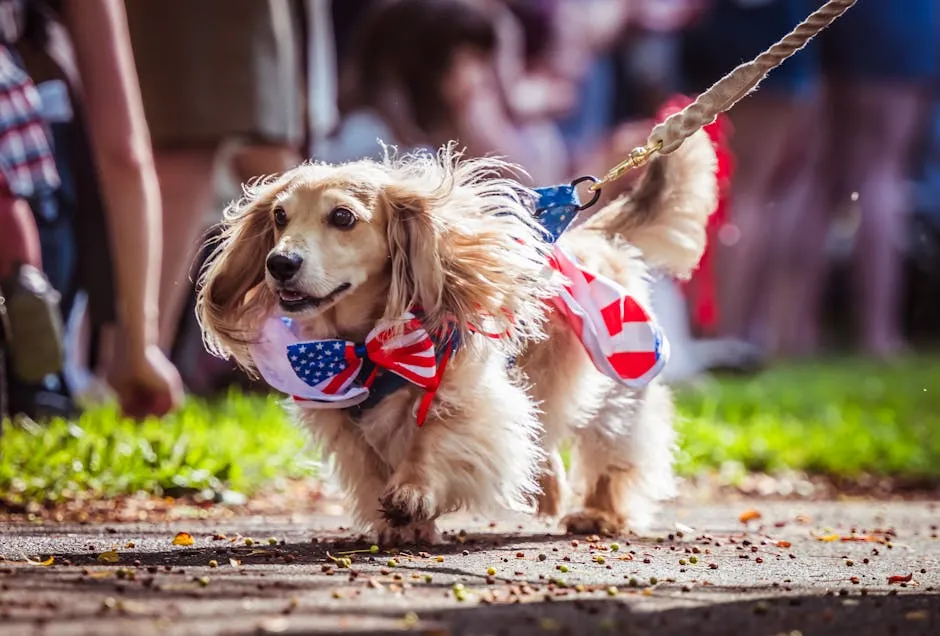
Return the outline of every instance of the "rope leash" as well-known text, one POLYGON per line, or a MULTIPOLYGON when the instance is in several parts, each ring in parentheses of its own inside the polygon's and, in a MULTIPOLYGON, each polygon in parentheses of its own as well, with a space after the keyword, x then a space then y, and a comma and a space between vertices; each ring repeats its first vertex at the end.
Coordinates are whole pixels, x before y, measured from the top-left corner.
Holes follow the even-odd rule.
POLYGON ((743 63, 724 76, 684 109, 672 115, 653 128, 645 145, 633 149, 625 160, 613 168, 601 179, 591 184, 589 190, 598 194, 603 186, 618 179, 630 170, 644 166, 656 153, 665 154, 673 152, 689 137, 715 120, 718 115, 728 110, 754 90, 768 73, 805 46, 814 37, 830 25, 858 1, 856 0, 829 0, 779 41, 750 62, 743 63))

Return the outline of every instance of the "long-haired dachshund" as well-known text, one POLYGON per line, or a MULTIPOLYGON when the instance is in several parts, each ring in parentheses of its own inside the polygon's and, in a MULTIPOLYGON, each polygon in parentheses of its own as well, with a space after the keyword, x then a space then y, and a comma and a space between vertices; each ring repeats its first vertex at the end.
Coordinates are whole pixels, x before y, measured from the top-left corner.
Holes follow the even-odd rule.
MULTIPOLYGON (((557 515, 563 512, 566 485, 558 448, 573 441, 575 468, 583 484, 582 505, 564 520, 569 532, 616 532, 648 523, 658 501, 672 495, 673 411, 669 392, 655 381, 634 389, 601 374, 555 301, 567 283, 552 264, 552 248, 534 214, 535 193, 502 176, 509 167, 493 159, 464 160, 449 147, 436 154, 417 154, 336 165, 309 164, 244 188, 244 197, 225 211, 222 235, 201 276, 196 308, 208 347, 293 397, 290 408, 308 426, 332 461, 356 519, 386 543, 434 540, 436 518, 458 509, 484 513, 502 507, 557 515)), ((706 134, 696 134, 672 155, 654 160, 632 195, 609 204, 584 223, 565 232, 557 245, 589 269, 621 285, 638 304, 649 311, 649 272, 654 269, 685 277, 696 266, 705 246, 705 224, 716 203, 715 152, 706 134)))

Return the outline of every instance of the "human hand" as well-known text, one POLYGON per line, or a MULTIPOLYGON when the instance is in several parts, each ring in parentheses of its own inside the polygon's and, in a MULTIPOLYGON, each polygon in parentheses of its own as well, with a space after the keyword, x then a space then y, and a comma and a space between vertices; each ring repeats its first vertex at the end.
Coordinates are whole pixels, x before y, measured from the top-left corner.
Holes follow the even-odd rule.
POLYGON ((118 397, 121 408, 125 415, 135 418, 142 418, 149 415, 162 416, 177 408, 182 400, 183 394, 182 381, 176 368, 156 345, 148 345, 143 350, 131 351, 126 345, 126 340, 122 339, 117 344, 116 350, 108 365, 106 372, 107 380, 118 397))
POLYGON ((554 77, 545 73, 534 72, 521 78, 511 89, 509 95, 514 114, 521 120, 542 120, 546 118, 561 118, 571 112, 577 104, 578 97, 577 88, 570 82, 558 77, 554 77))

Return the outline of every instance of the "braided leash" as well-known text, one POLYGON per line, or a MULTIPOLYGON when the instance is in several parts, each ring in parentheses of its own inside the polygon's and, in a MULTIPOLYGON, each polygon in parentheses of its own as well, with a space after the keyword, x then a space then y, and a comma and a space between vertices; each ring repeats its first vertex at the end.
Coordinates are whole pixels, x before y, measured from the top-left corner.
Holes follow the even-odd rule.
POLYGON ((690 136, 715 120, 718 115, 728 110, 755 89, 768 73, 806 45, 812 38, 825 29, 855 4, 857 0, 830 0, 787 35, 752 61, 741 64, 713 85, 692 103, 681 111, 670 116, 652 130, 645 145, 633 149, 625 160, 613 168, 602 178, 590 186, 590 191, 598 191, 605 185, 619 178, 629 170, 643 166, 657 153, 666 154, 673 152, 690 136))

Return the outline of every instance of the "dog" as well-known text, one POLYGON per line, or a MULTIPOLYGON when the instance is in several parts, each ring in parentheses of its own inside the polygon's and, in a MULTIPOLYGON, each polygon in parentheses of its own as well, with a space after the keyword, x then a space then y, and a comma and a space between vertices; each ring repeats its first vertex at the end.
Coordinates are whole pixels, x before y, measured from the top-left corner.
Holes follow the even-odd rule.
MULTIPOLYGON (((244 187, 244 196, 225 211, 220 237, 199 278, 196 310, 207 348, 295 396, 287 407, 310 428, 349 497, 351 514, 384 545, 437 540, 436 518, 461 509, 487 515, 506 508, 556 516, 562 513, 567 486, 559 453, 563 442, 573 441, 578 476, 585 485, 581 508, 563 519, 568 531, 614 534, 649 523, 658 502, 672 495, 673 413, 669 392, 655 380, 643 389, 627 387, 598 372, 573 332, 552 307, 565 282, 551 266, 551 248, 533 212, 534 193, 509 176, 514 167, 492 158, 464 159, 449 145, 436 154, 422 153, 335 165, 309 164, 244 187), (359 386, 368 366, 359 359, 383 351, 388 342, 416 354, 396 374, 380 373, 380 378, 412 378, 371 392, 359 386), (290 371, 317 374, 324 361, 341 369, 342 392, 323 389, 306 398, 290 371), (333 358, 304 358, 323 346, 338 350, 333 358)), ((649 271, 654 268, 687 277, 705 250, 705 223, 715 204, 714 149, 706 136, 697 133, 672 155, 654 160, 636 190, 565 233, 558 243, 592 268, 624 286, 640 304, 649 307, 649 271)), ((363 384, 376 379, 377 364, 363 384)))

